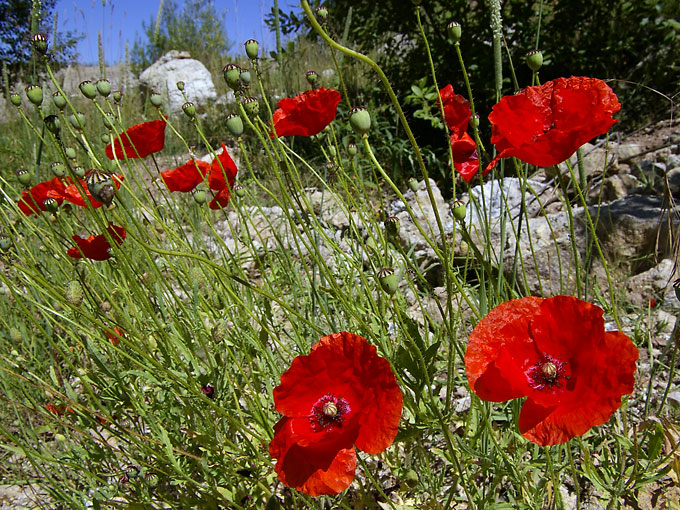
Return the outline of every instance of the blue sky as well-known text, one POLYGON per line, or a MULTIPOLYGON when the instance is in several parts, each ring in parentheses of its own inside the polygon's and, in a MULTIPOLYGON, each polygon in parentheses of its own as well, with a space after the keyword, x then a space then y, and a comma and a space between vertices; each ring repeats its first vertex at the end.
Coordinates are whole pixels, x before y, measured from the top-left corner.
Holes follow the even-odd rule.
MULTIPOLYGON (((98 60, 97 39, 97 31, 102 29, 106 60, 108 64, 118 63, 123 55, 126 41, 132 46, 136 37, 142 37, 142 21, 148 22, 151 17, 155 20, 160 0, 106 0, 102 7, 102 0, 58 0, 56 6, 60 30, 74 30, 85 34, 85 38, 78 44, 79 61, 85 63, 94 63, 98 60)), ((268 50, 273 49, 275 45, 275 35, 269 32, 263 20, 273 5, 273 0, 216 0, 214 3, 218 10, 226 10, 225 27, 227 37, 235 43, 231 51, 240 51, 243 41, 252 38, 256 39, 268 50)), ((286 13, 299 5, 298 0, 279 0, 279 8, 286 13)), ((183 5, 183 0, 178 0, 179 5, 183 5)))

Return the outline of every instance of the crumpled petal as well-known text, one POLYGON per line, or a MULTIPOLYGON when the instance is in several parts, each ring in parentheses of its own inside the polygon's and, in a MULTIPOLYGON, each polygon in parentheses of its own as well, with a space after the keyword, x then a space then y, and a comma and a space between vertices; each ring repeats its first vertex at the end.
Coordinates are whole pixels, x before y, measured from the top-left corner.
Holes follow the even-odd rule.
POLYGON ((153 153, 161 151, 164 148, 166 120, 155 120, 134 125, 115 137, 113 144, 108 144, 104 151, 109 159, 114 159, 114 147, 116 159, 133 158, 143 158, 153 153))
POLYGON ((38 215, 42 211, 47 210, 44 204, 45 199, 49 197, 55 199, 60 206, 64 199, 62 195, 65 186, 59 176, 50 180, 38 183, 29 190, 23 191, 21 197, 18 202, 18 206, 22 213, 28 216, 34 214, 38 215), (50 193, 54 193, 53 197, 50 193))
POLYGON ((322 88, 309 90, 292 98, 284 98, 277 103, 278 108, 273 115, 273 125, 277 136, 312 136, 320 132, 336 118, 337 106, 341 100, 341 94, 336 90, 322 88))
POLYGON ((211 167, 209 163, 199 160, 190 160, 179 167, 161 172, 161 176, 170 192, 190 192, 204 180, 204 176, 210 171, 211 167))
MULTIPOLYGON (((87 238, 83 238, 74 234, 72 238, 77 244, 66 252, 71 257, 76 258, 80 258, 84 257, 89 259, 101 261, 109 259, 111 256, 110 250, 111 246, 105 234, 92 235, 87 238)), ((114 243, 114 246, 120 246, 127 235, 123 227, 109 223, 107 230, 108 234, 114 243)))

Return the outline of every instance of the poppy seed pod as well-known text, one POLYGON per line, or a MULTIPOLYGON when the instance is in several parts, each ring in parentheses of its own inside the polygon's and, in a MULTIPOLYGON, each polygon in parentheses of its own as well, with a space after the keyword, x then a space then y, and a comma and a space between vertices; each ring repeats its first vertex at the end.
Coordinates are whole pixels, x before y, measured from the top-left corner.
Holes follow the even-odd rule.
POLYGON ((93 82, 89 80, 84 80, 79 84, 79 88, 82 94, 87 98, 92 100, 96 98, 97 94, 97 89, 93 82))
POLYGON ((246 192, 245 188, 242 185, 238 184, 233 187, 234 193, 235 193, 237 197, 242 198, 245 196, 246 192))
POLYGON ((113 92, 113 97, 114 101, 116 104, 120 103, 123 94, 122 91, 118 90, 113 92))
POLYGON ((79 281, 75 280, 69 282, 67 286, 65 295, 66 301, 72 305, 76 306, 80 306, 83 301, 83 289, 79 281))
POLYGON ((452 21, 447 24, 447 32, 449 40, 453 43, 458 43, 462 36, 462 28, 459 22, 455 21, 452 21))
POLYGON ((111 91, 111 86, 110 82, 106 79, 99 79, 96 84, 96 88, 98 92, 101 96, 106 97, 110 95, 111 91))
POLYGON ((113 130, 115 122, 115 117, 112 113, 108 112, 106 112, 103 118, 103 123, 105 127, 109 130, 113 130))
POLYGON ((25 92, 30 102, 36 106, 40 106, 43 100, 43 92, 41 87, 36 85, 30 85, 25 88, 25 92))
POLYGON ((0 249, 4 252, 10 249, 12 245, 12 242, 9 236, 5 234, 0 234, 0 249))
POLYGON ((410 177, 408 181, 408 185, 411 191, 416 192, 418 191, 419 187, 419 183, 417 179, 413 177, 410 177))
POLYGON ((249 97, 242 100, 242 103, 246 112, 251 116, 256 116, 259 112, 259 104, 256 98, 252 97, 249 97))
POLYGON ((102 144, 107 144, 110 142, 110 138, 108 134, 104 133, 103 132, 100 136, 100 140, 102 144))
POLYGON ((353 129, 358 133, 362 135, 366 133, 370 130, 371 123, 371 119, 370 114, 366 108, 362 107, 354 107, 349 111, 350 119, 350 123, 353 129))
POLYGON ((525 59, 528 67, 534 72, 536 72, 542 67, 543 61, 543 56, 541 51, 537 49, 530 51, 525 55, 525 59))
POLYGON ((86 118, 84 114, 80 112, 75 112, 77 113, 69 115, 69 121, 73 127, 73 128, 77 130, 81 130, 84 126, 86 122, 86 118))
POLYGON ((16 174, 19 181, 22 185, 27 186, 32 182, 32 175, 29 171, 25 169, 20 169, 16 174))
POLYGON ((193 193, 193 197, 195 202, 200 205, 205 203, 207 199, 207 196, 205 191, 200 190, 193 193))
POLYGON ((315 11, 318 19, 322 21, 322 22, 326 22, 328 18, 328 10, 326 6, 322 5, 321 5, 317 7, 316 7, 315 11))
POLYGON ((466 216, 466 206, 464 202, 458 200, 453 203, 452 208, 452 212, 454 217, 459 221, 463 221, 466 216))
POLYGON ((54 105, 61 110, 63 110, 67 104, 66 100, 62 94, 58 91, 57 91, 53 93, 52 98, 54 105))
POLYGON ((19 94, 15 93, 11 93, 9 97, 10 101, 14 106, 19 107, 21 104, 21 98, 19 94))
POLYGON ((183 81, 178 81, 176 84, 176 86, 179 91, 183 91, 185 87, 185 82, 183 81))
POLYGON ((44 118, 45 127, 53 134, 58 135, 61 129, 60 120, 57 115, 50 115, 44 118))
POLYGON ((248 57, 252 60, 256 60, 258 57, 259 46, 259 42, 253 39, 248 39, 244 44, 245 50, 248 57))
POLYGON ((347 147, 348 153, 350 156, 354 156, 358 153, 356 144, 352 143, 349 143, 347 147))
POLYGON ((152 92, 149 98, 149 99, 151 103, 154 107, 159 108, 162 104, 162 97, 159 93, 155 92, 152 92))
POLYGON ((66 173, 66 169, 63 163, 59 162, 53 162, 50 167, 53 174, 57 177, 64 177, 66 173))
POLYGON ((70 147, 66 147, 64 150, 66 155, 68 159, 73 160, 77 159, 76 158, 76 152, 74 148, 70 147))
POLYGON ((48 46, 47 37, 42 33, 37 33, 32 35, 31 40, 31 44, 33 49, 37 54, 41 55, 45 55, 47 51, 48 46))
POLYGON ((391 296, 395 294, 398 288, 399 280, 397 274, 393 268, 383 268, 376 274, 382 290, 391 296))
POLYGON ((186 115, 190 118, 192 119, 195 117, 196 111, 194 103, 190 102, 187 102, 182 105, 182 109, 185 114, 186 115))
POLYGON ((400 228, 400 222, 398 218, 394 216, 390 216, 384 220, 384 225, 386 232, 389 237, 394 238, 398 236, 400 228))
POLYGON ((313 70, 307 70, 305 74, 306 79, 310 85, 314 86, 318 83, 319 79, 319 76, 317 72, 313 70))
POLYGON ((95 169, 90 172, 86 179, 86 185, 93 198, 104 205, 108 205, 112 202, 116 189, 110 175, 100 170, 95 169))
POLYGON ((72 170, 75 176, 79 178, 83 178, 84 177, 86 172, 84 168, 81 166, 77 166, 72 168, 72 170))
POLYGON ((236 114, 231 114, 226 117, 226 124, 228 129, 232 135, 237 136, 241 136, 244 130, 243 122, 240 116, 236 114))
POLYGON ((148 487, 153 489, 157 487, 159 479, 158 475, 155 473, 147 473, 144 478, 145 481, 148 487))
POLYGON ((234 89, 238 89, 240 80, 240 76, 242 69, 238 65, 231 63, 233 64, 227 64, 223 69, 223 73, 225 81, 230 88, 234 89))
POLYGON ((59 205, 56 199, 49 197, 43 201, 43 204, 46 210, 52 213, 56 212, 58 209, 59 205))

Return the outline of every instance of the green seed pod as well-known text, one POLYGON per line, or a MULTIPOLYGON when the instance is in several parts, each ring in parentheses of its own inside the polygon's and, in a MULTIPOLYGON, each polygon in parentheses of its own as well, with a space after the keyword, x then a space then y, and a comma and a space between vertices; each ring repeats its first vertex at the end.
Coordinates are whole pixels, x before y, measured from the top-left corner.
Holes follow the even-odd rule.
POLYGON ((111 86, 110 82, 106 79, 101 79, 97 81, 96 86, 97 91, 100 95, 104 97, 108 97, 110 95, 111 91, 111 86))
POLYGON ((75 306, 79 306, 83 301, 83 295, 84 297, 83 289, 79 281, 75 280, 71 280, 67 285, 65 296, 67 302, 75 306))
POLYGON ((305 77, 308 82, 312 87, 316 86, 319 80, 319 76, 317 72, 313 70, 309 70, 305 72, 305 77))
POLYGON ((88 80, 84 80, 79 84, 79 88, 82 94, 87 98, 92 100, 96 98, 97 94, 97 89, 95 85, 92 81, 88 80))
POLYGON ((195 202, 200 205, 205 203, 207 199, 207 196, 205 191, 201 190, 194 192, 193 197, 195 202))
POLYGON ((393 268, 383 268, 377 273, 378 280, 383 291, 390 295, 390 296, 395 294, 398 288, 399 281, 398 277, 393 268))
POLYGON ((8 235, 4 234, 0 234, 0 251, 1 249, 4 253, 5 252, 10 249, 12 245, 12 241, 10 237, 8 235))
POLYGON ((240 76, 242 69, 238 65, 231 63, 233 64, 228 64, 223 68, 223 72, 224 78, 228 86, 233 89, 238 89, 240 80, 240 76))
POLYGON ((530 51, 525 55, 527 65, 533 72, 537 72, 542 66, 543 62, 543 56, 541 51, 537 49, 530 51))
POLYGON ((399 233, 400 227, 400 222, 398 218, 393 216, 390 216, 384 220, 384 224, 385 230, 389 238, 393 239, 397 237, 399 233))
POLYGON ((246 112, 250 116, 257 116, 259 112, 259 104, 256 98, 252 97, 248 97, 243 100, 242 103, 246 112))
POLYGON ((85 169, 81 166, 77 166, 72 168, 72 170, 75 176, 79 178, 83 178, 84 177, 86 173, 85 169))
POLYGON ((50 115, 44 118, 44 122, 46 127, 49 131, 55 135, 59 134, 61 129, 59 116, 55 115, 50 115))
POLYGON ((244 70, 240 73, 240 81, 247 85, 250 84, 251 80, 251 76, 250 71, 244 70))
POLYGON ((103 123, 105 127, 109 130, 113 130, 115 126, 115 122, 116 120, 115 115, 109 112, 106 112, 103 118, 103 123))
POLYGON ((449 40, 453 43, 458 43, 462 36, 462 28, 459 22, 455 21, 450 21, 447 26, 447 32, 449 40))
POLYGON ((52 94, 52 99, 55 106, 61 110, 63 110, 67 104, 67 102, 64 96, 58 91, 57 91, 52 94))
POLYGON ((190 102, 186 102, 182 105, 182 109, 186 116, 192 119, 194 118, 196 113, 196 109, 194 103, 190 102))
POLYGON ((43 204, 48 212, 55 213, 58 209, 59 205, 56 199, 49 197, 43 201, 43 204))
POLYGON ((408 185, 411 191, 416 192, 417 192, 419 188, 419 184, 418 180, 412 177, 408 179, 408 185))
POLYGON ((86 118, 84 114, 80 112, 75 112, 77 113, 69 115, 68 119, 73 128, 77 130, 82 130, 82 127, 84 127, 86 122, 86 118))
POLYGON ((64 150, 66 155, 68 159, 73 160, 77 159, 76 158, 76 152, 74 148, 70 147, 66 147, 64 150))
POLYGON ((32 180, 32 175, 29 171, 25 169, 20 169, 16 174, 18 179, 21 184, 27 187, 31 184, 32 180))
POLYGON ((116 192, 116 188, 113 184, 110 174, 98 169, 93 169, 86 178, 87 187, 94 199, 105 205, 110 205, 116 192))
POLYGON ((328 10, 326 6, 322 5, 316 7, 315 12, 318 19, 322 22, 326 22, 328 18, 328 10))
POLYGON ((236 114, 229 114, 226 118, 226 124, 228 129, 232 135, 237 136, 241 136, 244 130, 243 122, 240 116, 236 114))
POLYGON ((152 92, 149 98, 150 101, 153 106, 157 108, 160 108, 162 104, 162 96, 157 92, 152 92))
POLYGON ((110 137, 108 134, 104 133, 103 132, 100 136, 100 140, 102 144, 107 145, 109 142, 110 144, 110 137))
POLYGON ((479 117, 478 115, 474 115, 476 116, 470 118, 470 125, 474 128, 478 128, 479 126, 479 117))
POLYGON ((120 103, 123 94, 122 91, 118 90, 113 92, 113 97, 114 101, 116 104, 120 103))
POLYGON ((12 93, 11 93, 9 97, 10 101, 13 105, 17 107, 21 106, 22 101, 20 95, 14 92, 12 93))
POLYGON ((43 100, 43 92, 41 87, 36 85, 30 85, 25 88, 25 92, 30 102, 36 106, 40 106, 43 100))
POLYGON ((259 42, 253 39, 248 39, 244 44, 245 50, 248 57, 252 60, 256 60, 258 57, 259 46, 259 42))
POLYGON ((220 343, 225 340, 227 336, 229 328, 227 322, 222 320, 223 321, 218 321, 216 325, 212 328, 211 332, 212 338, 215 343, 220 343))
POLYGON ((466 216, 466 206, 464 202, 458 200, 453 203, 452 207, 452 211, 454 218, 459 221, 463 221, 466 216))
POLYGON ((358 153, 356 144, 352 143, 349 143, 347 148, 349 156, 354 156, 358 153))
POLYGON ((159 480, 159 476, 155 473, 147 473, 144 478, 144 479, 146 483, 149 488, 153 489, 157 487, 159 480))
POLYGON ((53 162, 50 167, 53 174, 57 177, 64 177, 66 174, 66 168, 64 164, 60 162, 53 162))
POLYGON ((41 33, 37 33, 32 35, 31 39, 31 43, 32 47, 36 54, 42 56, 46 54, 48 46, 47 36, 41 33))
POLYGON ((246 191, 244 187, 240 184, 236 184, 233 188, 233 190, 235 194, 238 198, 242 198, 246 195, 246 191))
POLYGON ((176 86, 179 91, 183 91, 185 88, 185 82, 183 81, 178 81, 176 84, 176 86))
POLYGON ((370 130, 371 123, 371 119, 370 114, 366 108, 362 107, 353 107, 349 112, 350 119, 350 123, 352 127, 357 133, 362 135, 366 133, 370 130))

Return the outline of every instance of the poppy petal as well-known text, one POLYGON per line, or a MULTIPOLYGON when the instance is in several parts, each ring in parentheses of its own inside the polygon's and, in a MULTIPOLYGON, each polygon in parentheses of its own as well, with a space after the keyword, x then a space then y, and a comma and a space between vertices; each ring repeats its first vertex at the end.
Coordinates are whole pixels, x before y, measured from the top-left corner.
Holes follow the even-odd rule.
POLYGON ((224 143, 222 143, 222 151, 212 162, 210 166, 210 172, 208 182, 210 189, 215 190, 223 190, 227 185, 227 180, 229 184, 229 188, 232 188, 234 184, 237 172, 237 168, 224 143), (225 174, 227 179, 225 181, 225 174))
POLYGON ((190 160, 179 167, 161 172, 161 176, 170 192, 190 192, 203 181, 205 175, 209 172, 211 167, 209 163, 199 160, 190 160))
MULTIPOLYGON (((111 256, 110 250, 111 246, 106 234, 101 234, 97 235, 92 235, 86 238, 75 235, 71 237, 75 241, 76 245, 67 251, 67 255, 78 259, 84 257, 89 259, 101 261, 109 259, 111 256)), ((107 228, 108 235, 116 246, 121 245, 126 236, 126 232, 123 227, 114 225, 111 222, 107 228)))
POLYGON ((284 98, 277 103, 278 108, 273 115, 273 125, 277 136, 312 136, 320 132, 336 118, 337 106, 341 100, 341 94, 336 90, 322 88, 309 90, 292 98, 284 98))
POLYGON ((230 200, 231 196, 229 188, 225 188, 218 192, 210 202, 209 204, 209 208, 214 210, 218 210, 227 206, 230 200))
POLYGON ((449 84, 439 91, 444 110, 444 116, 447 127, 456 138, 461 138, 466 133, 472 113, 469 103, 463 96, 454 93, 453 86, 449 84))
POLYGON ((56 177, 50 180, 38 183, 29 190, 23 191, 21 197, 18 202, 18 206, 22 213, 28 216, 34 214, 38 214, 42 211, 47 210, 44 204, 45 198, 54 198, 60 206, 64 199, 63 192, 65 187, 60 178, 56 177))
POLYGON ((104 151, 109 159, 114 159, 114 150, 117 159, 130 158, 144 158, 150 154, 161 151, 164 148, 166 120, 156 120, 138 124, 131 127, 124 132, 119 134, 114 140, 113 144, 108 144, 104 151))
MULTIPOLYGON (((469 134, 464 132, 462 137, 458 138, 452 134, 450 138, 454 163, 454 167, 459 173, 465 182, 470 182, 479 170, 479 162, 476 144, 469 134)), ((485 171, 484 176, 489 172, 485 171)))

